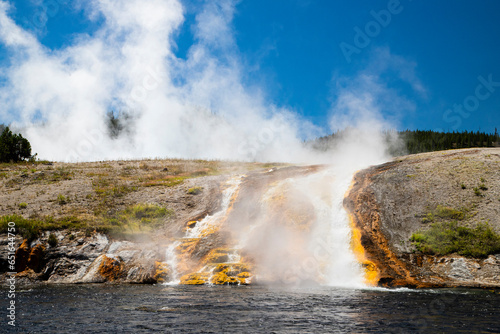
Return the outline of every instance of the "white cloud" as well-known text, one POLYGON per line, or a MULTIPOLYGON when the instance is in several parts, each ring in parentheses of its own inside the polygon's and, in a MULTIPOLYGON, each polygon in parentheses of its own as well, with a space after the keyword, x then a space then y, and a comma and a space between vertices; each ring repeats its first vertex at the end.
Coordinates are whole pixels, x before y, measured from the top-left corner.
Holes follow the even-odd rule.
POLYGON ((425 98, 426 90, 415 72, 416 64, 400 56, 392 54, 388 48, 380 48, 375 50, 368 66, 352 77, 334 77, 332 81, 334 85, 330 124, 331 130, 335 131, 348 127, 360 127, 364 124, 370 124, 369 128, 375 131, 393 129, 398 123, 403 114, 416 111, 416 105, 414 101, 403 94, 400 87, 406 84, 415 95, 420 98, 425 98))
POLYGON ((4 1, 0 1, 0 39, 6 47, 14 48, 18 49, 18 53, 21 50, 31 52, 36 52, 39 46, 34 36, 33 36, 15 24, 15 23, 8 15, 8 13, 12 8, 10 4, 4 1))

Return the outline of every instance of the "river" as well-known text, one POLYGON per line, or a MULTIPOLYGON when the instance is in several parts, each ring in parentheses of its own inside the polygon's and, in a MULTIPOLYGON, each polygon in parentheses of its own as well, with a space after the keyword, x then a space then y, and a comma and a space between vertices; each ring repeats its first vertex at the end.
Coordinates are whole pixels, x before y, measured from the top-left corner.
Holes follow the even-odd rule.
MULTIPOLYGON (((175 333, 406 333, 410 332, 469 333, 500 333, 500 294, 491 291, 466 289, 446 290, 420 290, 350 289, 323 287, 289 289, 265 286, 176 286, 154 285, 57 285, 36 287, 17 292, 17 333, 148 333, 152 332, 175 333)), ((2 324, 2 332, 8 332, 7 324, 5 319, 2 324)), ((6 298, 2 298, 2 310, 6 307, 6 298)))

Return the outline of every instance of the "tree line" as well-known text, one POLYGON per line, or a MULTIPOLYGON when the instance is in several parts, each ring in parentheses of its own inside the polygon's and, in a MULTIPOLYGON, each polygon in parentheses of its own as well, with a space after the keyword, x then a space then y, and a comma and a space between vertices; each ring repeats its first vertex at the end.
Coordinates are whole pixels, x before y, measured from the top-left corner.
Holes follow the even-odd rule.
MULTIPOLYGON (((398 131, 394 130, 382 132, 389 152, 392 156, 396 156, 408 154, 413 154, 444 150, 455 149, 479 147, 500 147, 500 138, 496 128, 493 134, 479 131, 443 132, 428 130, 410 130, 398 131)), ((321 137, 306 143, 306 145, 320 151, 326 151, 334 148, 338 145, 342 145, 347 137, 348 129, 339 131, 327 136, 321 137)))
POLYGON ((406 153, 411 154, 453 149, 480 147, 495 147, 500 146, 500 139, 496 127, 494 134, 487 133, 478 131, 448 132, 424 131, 420 130, 412 131, 408 130, 399 132, 398 134, 404 144, 403 145, 406 153))

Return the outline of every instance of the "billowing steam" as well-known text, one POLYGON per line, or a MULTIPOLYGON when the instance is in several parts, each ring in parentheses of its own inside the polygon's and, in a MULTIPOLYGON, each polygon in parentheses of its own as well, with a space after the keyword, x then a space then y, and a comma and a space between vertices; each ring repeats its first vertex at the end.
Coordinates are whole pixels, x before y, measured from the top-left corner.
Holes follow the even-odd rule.
MULTIPOLYGON (((245 69, 240 59, 231 24, 237 0, 208 1, 198 9, 193 28, 194 40, 185 59, 175 57, 176 39, 184 21, 185 9, 180 0, 93 0, 78 3, 92 21, 101 22, 95 33, 75 35, 69 45, 53 50, 46 48, 33 34, 17 25, 9 15, 12 6, 6 1, 0 1, 0 40, 10 56, 10 63, 1 69, 2 82, 0 93, 2 118, 24 132, 40 158, 64 161, 81 161, 149 157, 209 158, 214 159, 308 162, 332 162, 332 154, 316 154, 305 148, 303 141, 345 126, 355 127, 347 146, 341 145, 341 150, 350 153, 356 152, 368 164, 384 159, 385 145, 378 131, 388 125, 380 116, 380 105, 389 101, 396 107, 409 107, 404 99, 391 97, 397 94, 378 82, 377 75, 387 70, 387 65, 368 68, 347 86, 342 79, 335 80, 334 98, 330 128, 317 127, 287 108, 273 105, 258 87, 249 87, 243 84, 245 69)), ((381 50, 375 64, 398 64, 388 50, 381 50)), ((402 78, 421 89, 411 72, 402 78)), ((406 67, 398 57, 400 68, 406 67)))

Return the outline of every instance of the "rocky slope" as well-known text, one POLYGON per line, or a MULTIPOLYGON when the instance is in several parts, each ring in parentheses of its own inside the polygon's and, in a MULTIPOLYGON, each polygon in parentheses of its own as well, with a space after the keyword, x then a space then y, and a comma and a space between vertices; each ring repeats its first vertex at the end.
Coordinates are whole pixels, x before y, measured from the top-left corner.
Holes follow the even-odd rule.
POLYGON ((361 231, 361 241, 369 260, 376 264, 378 271, 378 284, 385 286, 410 286, 423 287, 434 286, 438 287, 449 286, 487 287, 500 285, 500 254, 492 254, 485 258, 473 258, 452 254, 441 256, 424 254, 416 250, 415 244, 410 241, 412 234, 428 230, 434 222, 458 221, 459 225, 473 227, 480 223, 488 223, 495 232, 500 233, 500 148, 478 149, 456 150, 413 155, 399 158, 389 163, 358 172, 354 177, 353 185, 344 202, 345 206, 351 214, 354 224, 361 231))
MULTIPOLYGON (((40 230, 30 237, 23 235, 23 227, 18 225, 14 239, 7 234, 0 235, 0 262, 3 273, 14 271, 19 282, 78 283, 100 283, 104 282, 131 283, 179 282, 183 284, 249 284, 253 277, 254 258, 237 249, 238 236, 234 235, 238 225, 258 215, 260 199, 270 185, 284 179, 298 177, 316 172, 320 167, 293 167, 259 164, 228 164, 198 161, 156 161, 143 161, 95 163, 33 166, 38 170, 18 170, 20 166, 7 166, 8 175, 3 182, 3 223, 19 219, 11 213, 21 215, 32 225, 39 226, 40 230), (8 243, 15 244, 15 270, 8 270, 8 243), (65 204, 53 199, 61 195, 65 197, 65 204), (26 205, 15 205, 24 199, 28 199, 26 205)), ((297 203, 280 204, 284 211, 297 203)))
MULTIPOLYGON (((187 229, 194 227, 195 223, 219 210, 225 183, 232 177, 253 171, 266 172, 275 165, 248 163, 230 163, 213 161, 157 160, 105 162, 70 164, 59 163, 11 164, 0 165, 0 216, 6 231, 7 222, 22 217, 27 225, 36 226, 35 232, 27 233, 25 226, 16 226, 15 236, 11 238, 7 233, 0 234, 0 273, 10 272, 8 265, 8 247, 10 242, 16 247, 16 265, 17 279, 22 282, 77 283, 118 282, 135 283, 153 283, 165 280, 171 274, 165 265, 166 250, 173 241, 185 235, 187 229)), ((206 255, 209 251, 223 245, 221 233, 214 233, 192 249, 198 258, 206 255)))

